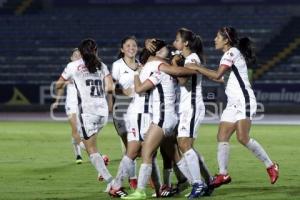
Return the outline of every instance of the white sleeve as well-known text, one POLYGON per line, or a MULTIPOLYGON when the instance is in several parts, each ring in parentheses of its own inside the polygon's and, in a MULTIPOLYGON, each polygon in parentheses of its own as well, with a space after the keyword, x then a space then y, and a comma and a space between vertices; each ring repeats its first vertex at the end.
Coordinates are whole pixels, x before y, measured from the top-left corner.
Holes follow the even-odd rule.
POLYGON ((113 62, 112 69, 112 76, 114 80, 119 81, 120 79, 120 68, 118 64, 114 63, 113 62))
POLYGON ((110 73, 106 64, 102 63, 102 70, 101 70, 104 75, 104 77, 105 77, 109 75, 110 75, 110 73))
POLYGON ((233 52, 229 50, 229 51, 224 54, 220 62, 220 65, 224 65, 228 67, 231 67, 233 64, 234 60, 234 56, 235 56, 233 52))
POLYGON ((73 66, 69 63, 65 68, 61 75, 62 78, 66 80, 68 80, 72 78, 73 74, 73 68, 75 67, 71 67, 73 66))

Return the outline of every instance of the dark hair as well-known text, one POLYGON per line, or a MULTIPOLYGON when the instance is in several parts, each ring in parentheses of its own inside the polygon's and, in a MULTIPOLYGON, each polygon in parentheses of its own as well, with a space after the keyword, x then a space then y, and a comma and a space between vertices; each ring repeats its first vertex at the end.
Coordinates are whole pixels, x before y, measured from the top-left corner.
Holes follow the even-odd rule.
POLYGON ((202 39, 201 37, 190 30, 185 28, 182 28, 177 31, 177 32, 178 33, 185 43, 186 41, 188 42, 188 46, 192 52, 197 54, 199 57, 201 61, 201 62, 205 63, 204 51, 202 39))
POLYGON ((144 65, 147 61, 150 56, 155 56, 156 52, 157 52, 168 44, 165 43, 165 41, 159 39, 155 39, 155 41, 153 41, 153 43, 155 46, 155 51, 151 52, 145 48, 143 48, 143 50, 141 52, 139 57, 140 63, 144 65))
POLYGON ((120 50, 119 50, 118 57, 119 59, 124 57, 124 54, 121 50, 122 49, 124 44, 129 40, 133 40, 138 44, 137 40, 135 36, 128 36, 124 37, 121 41, 120 50))
POLYGON ((94 39, 84 39, 80 44, 78 48, 82 57, 83 61, 84 61, 85 65, 90 73, 94 73, 99 69, 101 69, 101 61, 97 54, 97 45, 94 39))
POLYGON ((253 64, 256 62, 256 58, 252 42, 248 37, 239 38, 237 31, 232 27, 224 27, 219 30, 220 35, 224 38, 229 40, 228 41, 230 46, 238 48, 241 53, 244 57, 247 64, 253 64))

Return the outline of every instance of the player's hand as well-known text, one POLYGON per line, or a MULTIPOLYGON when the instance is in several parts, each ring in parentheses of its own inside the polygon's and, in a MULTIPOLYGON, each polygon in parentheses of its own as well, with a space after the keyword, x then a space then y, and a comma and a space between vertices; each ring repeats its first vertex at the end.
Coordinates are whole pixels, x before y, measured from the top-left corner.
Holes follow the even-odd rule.
POLYGON ((156 47, 153 42, 157 40, 153 38, 151 39, 146 39, 145 44, 145 48, 152 53, 155 52, 156 48, 156 47))
POLYGON ((173 64, 171 65, 176 65, 177 66, 179 62, 182 58, 182 56, 180 55, 175 55, 172 59, 171 63, 173 64))
POLYGON ((55 109, 57 109, 59 105, 59 103, 60 102, 56 101, 52 104, 52 108, 55 109))

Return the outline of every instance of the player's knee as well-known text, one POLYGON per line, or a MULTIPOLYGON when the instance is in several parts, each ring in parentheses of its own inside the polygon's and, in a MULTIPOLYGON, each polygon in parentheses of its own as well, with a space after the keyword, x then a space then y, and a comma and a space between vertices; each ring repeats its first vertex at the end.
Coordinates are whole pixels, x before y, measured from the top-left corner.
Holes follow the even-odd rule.
POLYGON ((138 152, 130 151, 132 152, 127 152, 126 154, 129 158, 133 160, 138 156, 138 152))
POLYGON ((228 136, 224 134, 220 133, 218 134, 217 135, 217 141, 220 142, 228 142, 229 140, 228 136))
POLYGON ((179 148, 182 153, 184 153, 190 149, 192 148, 192 146, 190 142, 186 140, 179 140, 178 143, 179 148))
POLYGON ((249 138, 242 135, 241 137, 241 135, 237 135, 237 139, 239 142, 241 144, 245 146, 248 142, 249 140, 249 138))

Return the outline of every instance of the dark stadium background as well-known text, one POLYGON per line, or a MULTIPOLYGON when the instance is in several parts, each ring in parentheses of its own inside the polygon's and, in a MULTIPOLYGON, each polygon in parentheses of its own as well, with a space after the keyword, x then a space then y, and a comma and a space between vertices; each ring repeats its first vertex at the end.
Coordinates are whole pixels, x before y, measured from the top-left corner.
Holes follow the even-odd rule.
MULTIPOLYGON (((137 37, 141 48, 145 38, 157 37, 170 42, 174 40, 176 30, 181 27, 186 27, 201 35, 204 40, 205 51, 207 58, 207 65, 211 68, 217 68, 221 54, 215 51, 213 40, 218 29, 223 26, 232 26, 238 29, 241 36, 249 36, 255 43, 258 60, 257 65, 249 67, 249 72, 258 101, 264 105, 266 114, 300 114, 300 88, 300 2, 296 0, 201 0, 83 0, 0 0, 0 92, 0 109, 2 116, 8 113, 17 112, 17 114, 48 112, 53 99, 50 94, 50 84, 57 79, 67 63, 71 49, 77 46, 81 40, 88 37, 95 38, 100 48, 100 55, 103 61, 110 67, 117 55, 120 41, 124 36, 133 35, 137 37)), ((223 86, 204 79, 203 88, 206 101, 215 102, 224 102, 223 86)))

